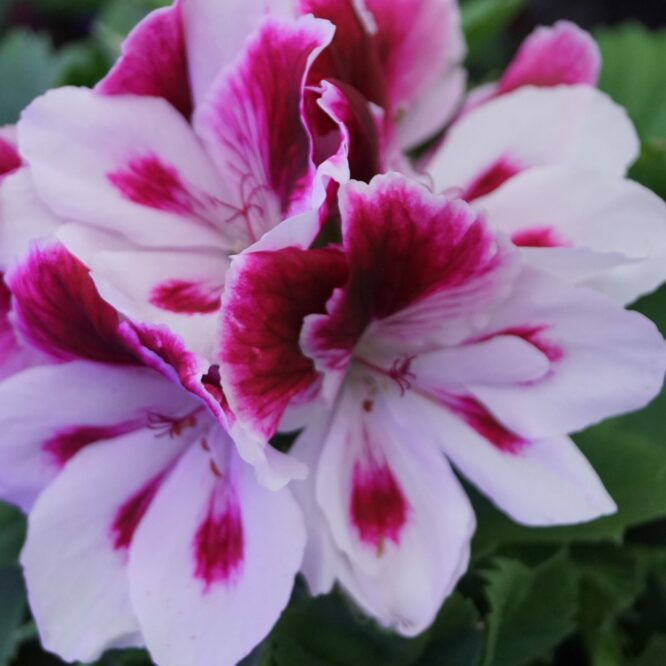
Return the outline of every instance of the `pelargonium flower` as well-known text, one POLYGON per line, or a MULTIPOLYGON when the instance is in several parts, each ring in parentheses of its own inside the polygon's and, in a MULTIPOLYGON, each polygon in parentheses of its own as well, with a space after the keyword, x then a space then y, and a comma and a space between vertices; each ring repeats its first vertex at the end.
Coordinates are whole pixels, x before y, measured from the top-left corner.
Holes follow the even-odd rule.
POLYGON ((21 556, 32 609, 44 646, 68 660, 94 661, 107 648, 146 645, 160 666, 235 664, 267 634, 289 599, 294 577, 301 565, 305 536, 300 512, 288 490, 271 491, 257 483, 252 467, 242 461, 224 427, 219 380, 215 369, 184 348, 181 341, 166 329, 141 326, 120 320, 116 312, 98 296, 86 269, 61 247, 53 244, 34 248, 7 276, 13 304, 12 319, 22 341, 41 355, 31 367, 0 382, 0 496, 29 512, 27 540, 21 556))
MULTIPOLYGON (((328 179, 347 180, 351 164, 371 178, 378 168, 366 143, 380 140, 367 104, 376 103, 390 135, 399 115, 406 122, 409 109, 435 105, 438 126, 444 124, 442 95, 447 95, 462 50, 457 6, 450 0, 425 0, 396 3, 374 0, 364 9, 360 3, 329 1, 225 3, 208 0, 184 0, 148 16, 125 41, 122 58, 94 91, 68 88, 50 92, 26 110, 19 125, 20 143, 38 194, 51 211, 68 222, 59 237, 90 269, 104 297, 133 319, 167 325, 184 337, 188 345, 210 357, 219 302, 230 257, 274 231, 264 243, 309 245, 319 230, 328 179)), ((453 109, 463 86, 457 84, 451 94, 453 109)))
POLYGON ((377 177, 368 185, 351 181, 340 193, 343 245, 305 251, 297 247, 244 253, 234 260, 223 299, 220 371, 232 411, 259 436, 270 438, 287 416, 300 413, 308 425, 291 452, 312 465, 311 479, 298 489, 310 536, 304 571, 315 593, 328 589, 337 577, 362 607, 385 624, 409 636, 426 628, 467 564, 469 540, 475 526, 471 509, 449 463, 516 521, 532 526, 583 522, 615 511, 614 502, 568 435, 609 416, 642 407, 659 392, 666 367, 666 345, 652 322, 587 287, 573 286, 531 266, 508 240, 492 231, 482 215, 462 200, 435 194, 395 173, 377 177))
POLYGON ((491 227, 508 235, 523 251, 525 260, 566 280, 591 286, 627 303, 654 289, 666 279, 666 205, 656 194, 624 176, 639 154, 640 144, 635 131, 624 110, 595 88, 585 85, 564 85, 547 88, 523 87, 482 104, 456 121, 448 130, 442 142, 424 165, 435 191, 455 191, 485 215, 491 227))

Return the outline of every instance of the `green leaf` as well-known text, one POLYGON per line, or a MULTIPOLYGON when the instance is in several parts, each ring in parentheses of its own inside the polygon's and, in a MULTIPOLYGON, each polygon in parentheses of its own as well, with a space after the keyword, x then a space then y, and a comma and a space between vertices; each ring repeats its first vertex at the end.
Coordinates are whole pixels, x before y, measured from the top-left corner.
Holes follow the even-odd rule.
POLYGON ((5 504, 0 503, 0 567, 12 564, 16 562, 25 537, 25 520, 21 513, 16 509, 5 504))
POLYGON ((469 50, 473 51, 502 33, 510 22, 526 4, 526 0, 469 0, 462 4, 462 14, 463 28, 469 50))
POLYGON ((284 613, 267 642, 260 662, 261 666, 346 666, 353 664, 368 666, 412 666, 423 651, 427 635, 408 640, 378 629, 370 620, 358 616, 338 594, 314 598, 300 599, 292 603, 284 613))
POLYGON ((20 629, 26 609, 25 593, 21 573, 18 567, 14 566, 0 567, 0 666, 8 666, 20 642, 20 629))
POLYGON ((666 651, 666 635, 658 635, 653 637, 644 652, 637 658, 628 662, 626 666, 664 666, 666 651))
POLYGON ((575 548, 572 555, 580 577, 580 608, 578 621, 580 634, 587 647, 592 666, 621 666, 623 659, 622 653, 624 636, 618 624, 621 615, 631 607, 643 590, 646 583, 649 560, 643 554, 628 548, 617 548, 610 545, 598 545, 575 548))
POLYGON ((641 137, 645 140, 656 138, 666 139, 666 69, 663 65, 666 60, 666 31, 651 32, 636 24, 629 24, 618 28, 601 30, 595 33, 602 53, 603 65, 600 82, 600 88, 608 93, 619 103, 625 107, 635 124, 641 137))
POLYGON ((575 627, 578 585, 575 571, 566 553, 562 551, 539 565, 531 568, 517 561, 500 558, 496 559, 493 567, 483 574, 487 582, 486 593, 489 606, 487 643, 482 666, 520 666, 540 657, 544 657, 564 639, 575 627))
POLYGON ((437 619, 428 632, 428 643, 423 653, 414 666, 474 666, 478 664, 483 646, 483 632, 478 612, 472 602, 462 597, 459 593, 455 593, 447 601, 438 615, 437 619))
POLYGON ((22 109, 36 97, 56 85, 63 71, 64 64, 59 55, 53 52, 49 39, 44 36, 21 30, 10 32, 0 43, 0 88, 3 92, 0 96, 0 125, 16 122, 22 109))

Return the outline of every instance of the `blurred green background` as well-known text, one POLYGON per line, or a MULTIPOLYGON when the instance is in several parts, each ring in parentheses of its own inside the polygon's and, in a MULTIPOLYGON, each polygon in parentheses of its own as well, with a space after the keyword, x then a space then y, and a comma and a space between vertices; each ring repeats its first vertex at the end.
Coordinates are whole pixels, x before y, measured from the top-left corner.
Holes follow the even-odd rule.
MULTIPOLYGON (((409 641, 385 634, 355 612, 339 593, 311 601, 299 584, 291 605, 268 640, 246 662, 250 666, 666 666, 666 392, 643 412, 605 423, 576 437, 621 508, 617 515, 573 528, 525 529, 511 523, 471 490, 480 520, 473 546, 473 565, 429 632, 409 641)), ((567 17, 593 32, 600 44, 605 61, 600 86, 627 109, 638 129, 644 148, 630 175, 666 199, 666 0, 467 0, 463 2, 464 26, 469 46, 468 64, 472 85, 497 77, 521 41, 536 26, 567 17)), ((22 108, 45 89, 64 84, 93 85, 113 63, 124 35, 145 13, 164 3, 159 0, 0 0, 0 124, 15 122, 22 108)), ((22 580, 16 561, 24 533, 24 521, 17 511, 0 504, 0 666, 48 666, 62 663, 40 649, 26 603, 22 580)), ((666 332, 666 288, 636 304, 666 332)), ((108 653, 96 666, 147 666, 151 662, 141 650, 108 653)))

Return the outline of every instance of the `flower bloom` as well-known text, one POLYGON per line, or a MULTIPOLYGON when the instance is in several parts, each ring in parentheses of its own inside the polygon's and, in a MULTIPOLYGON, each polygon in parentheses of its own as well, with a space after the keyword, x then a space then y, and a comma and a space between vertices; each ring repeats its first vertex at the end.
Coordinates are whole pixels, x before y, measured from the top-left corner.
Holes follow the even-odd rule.
POLYGON ((467 567, 475 517, 453 468, 515 520, 528 525, 568 524, 614 512, 614 502, 568 435, 609 416, 642 407, 659 391, 666 367, 665 343, 650 321, 622 307, 666 279, 666 208, 658 197, 624 177, 639 145, 626 114, 595 88, 600 56, 591 37, 568 22, 538 30, 529 37, 498 82, 465 96, 459 12, 453 0, 180 0, 148 16, 127 38, 119 61, 94 90, 67 88, 50 92, 29 106, 18 125, 18 153, 11 132, 0 140, 0 378, 0 495, 29 512, 29 536, 22 556, 32 607, 45 645, 67 659, 92 660, 106 648, 146 645, 160 666, 234 664, 264 638, 288 601, 295 573, 302 569, 313 593, 327 592, 336 581, 377 621, 410 637, 426 628, 467 567), (441 138, 415 169, 403 152, 440 133, 441 138), (275 432, 301 431, 288 457, 268 444, 275 432))
POLYGON ((337 577, 361 605, 383 623, 409 636, 425 629, 467 565, 469 540, 475 526, 472 511, 449 462, 516 521, 533 526, 583 522, 615 511, 614 503, 568 435, 611 415, 642 407, 658 393, 666 367, 666 346, 653 323, 589 288, 571 285, 529 265, 510 241, 492 232, 484 218, 464 201, 434 194, 396 174, 376 177, 370 184, 348 183, 340 194, 343 246, 310 250, 293 247, 271 252, 246 252, 234 261, 223 300, 220 372, 232 410, 256 434, 269 438, 292 408, 306 414, 308 424, 292 452, 312 465, 311 477, 298 491, 311 536, 304 570, 314 591, 327 590, 337 577))
POLYGON ((190 346, 210 358, 220 298, 230 257, 273 232, 264 242, 276 246, 295 243, 307 248, 317 234, 329 179, 347 180, 350 169, 370 178, 378 170, 377 145, 397 133, 395 118, 409 119, 408 109, 434 104, 439 128, 444 122, 442 102, 429 99, 433 93, 453 99, 448 74, 460 79, 456 63, 462 52, 457 6, 450 0, 395 2, 373 0, 363 12, 359 3, 318 0, 230 3, 211 0, 187 0, 150 14, 129 37, 117 65, 94 91, 70 88, 52 91, 27 108, 19 125, 20 144, 40 199, 68 224, 60 233, 61 241, 90 267, 103 296, 132 319, 167 325, 190 346), (374 116, 384 118, 385 130, 377 127, 374 116), (407 14, 418 21, 408 30, 407 14), (128 262, 137 268, 128 273, 128 262))
POLYGON ((305 536, 300 512, 288 490, 272 491, 257 483, 252 467, 241 460, 224 426, 218 375, 167 330, 121 322, 116 312, 99 298, 86 269, 58 244, 34 249, 8 274, 16 330, 37 356, 31 368, 16 373, 0 384, 0 491, 3 497, 29 512, 28 537, 21 557, 33 612, 45 647, 68 660, 94 661, 107 648, 147 646, 159 665, 222 663, 235 664, 267 634, 289 599, 294 577, 301 565, 305 536), (225 627, 225 640, 219 640, 219 626, 225 627))

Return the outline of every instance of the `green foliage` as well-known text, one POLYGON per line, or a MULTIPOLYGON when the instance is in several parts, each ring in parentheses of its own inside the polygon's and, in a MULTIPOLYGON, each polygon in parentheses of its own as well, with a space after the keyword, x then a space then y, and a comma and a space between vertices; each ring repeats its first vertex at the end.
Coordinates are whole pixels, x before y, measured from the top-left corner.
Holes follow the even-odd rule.
POLYGON ((607 29, 596 33, 603 59, 600 87, 625 107, 638 129, 640 136, 645 140, 658 138, 666 140, 666 69, 663 65, 666 61, 666 31, 652 33, 637 25, 630 24, 618 29, 607 29))
POLYGON ((26 609, 26 601, 20 569, 14 565, 0 567, 0 666, 8 666, 15 653, 20 640, 20 629, 23 622, 26 609))
POLYGON ((57 84, 63 72, 63 63, 61 58, 56 56, 47 37, 18 29, 6 36, 0 44, 0 80, 2 84, 2 95, 0 95, 0 124, 15 122, 18 118, 20 111, 34 98, 57 84))
POLYGON ((483 574, 487 582, 486 592, 489 606, 487 642, 482 666, 522 666, 543 655, 547 655, 562 639, 574 630, 577 605, 577 574, 564 550, 537 566, 529 567, 517 561, 500 558, 494 561, 492 568, 483 574))

